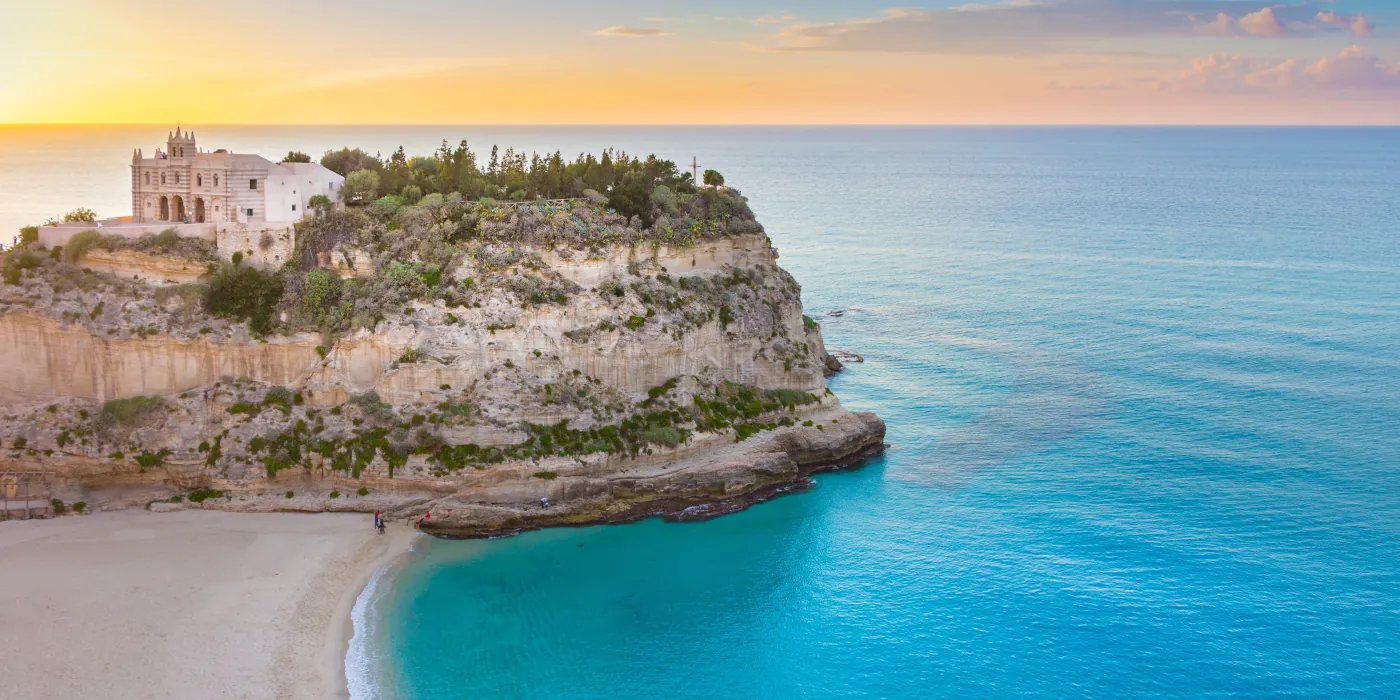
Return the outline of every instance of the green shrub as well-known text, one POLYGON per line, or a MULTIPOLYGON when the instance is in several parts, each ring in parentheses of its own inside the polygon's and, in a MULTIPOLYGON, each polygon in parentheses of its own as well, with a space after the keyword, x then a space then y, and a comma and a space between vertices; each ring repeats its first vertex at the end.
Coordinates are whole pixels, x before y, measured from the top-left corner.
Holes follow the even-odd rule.
POLYGON ((37 243, 38 239, 38 226, 24 226, 19 229, 19 244, 22 246, 37 243))
POLYGON ((240 267, 236 265, 222 267, 211 281, 206 293, 204 305, 207 312, 213 315, 248 322, 250 330, 255 334, 264 335, 271 331, 274 311, 283 294, 283 281, 281 275, 276 273, 266 273, 251 267, 240 267))
POLYGON ((557 472, 550 471, 541 471, 533 473, 533 477, 545 480, 555 480, 559 475, 557 472))
POLYGON ((105 246, 105 238, 95 230, 87 230, 75 234, 64 247, 63 254, 64 260, 70 263, 75 263, 81 260, 91 248, 105 246))
POLYGON ((18 450, 26 448, 27 443, 27 439, 23 435, 14 439, 13 444, 14 449, 18 450))
POLYGON ((646 318, 641 316, 633 315, 629 317, 626 323, 626 327, 632 330, 636 330, 642 328, 646 322, 646 318))
POLYGON ((162 449, 154 453, 145 450, 134 456, 134 460, 143 468, 148 468, 162 466, 165 458, 172 454, 166 449, 162 449))
POLYGON ((306 273, 302 281, 300 301, 300 310, 309 319, 322 326, 327 325, 340 300, 342 288, 342 282, 340 277, 328 270, 318 267, 306 273))
POLYGON ((131 425, 159 409, 164 407, 165 403, 162 398, 154 396, 137 396, 124 399, 115 399, 104 402, 100 420, 105 424, 131 425))
POLYGON ((55 440, 58 447, 62 448, 71 441, 71 436, 69 431, 67 429, 60 431, 55 440))
POLYGON ((85 501, 80 501, 72 504, 71 508, 74 512, 79 513, 85 512, 87 505, 85 501))
POLYGON ((188 500, 197 503, 201 503, 210 498, 221 498, 225 495, 222 491, 208 488, 207 487, 195 490, 188 495, 188 500))
POLYGON ((285 498, 290 499, 294 498, 295 494, 294 491, 288 490, 285 494, 285 498))
POLYGON ((340 498, 341 494, 338 490, 332 490, 329 494, 330 499, 336 499, 340 498))
POLYGON ((726 329, 728 325, 734 322, 735 317, 732 311, 728 305, 722 305, 720 309, 719 318, 722 329, 726 329))
POLYGON ((57 498, 53 498, 50 502, 52 510, 54 514, 62 514, 66 513, 67 509, 63 501, 57 498))
POLYGON ((670 447, 677 447, 683 440, 681 433, 675 428, 671 426, 665 426, 663 427, 653 427, 643 431, 642 436, 645 441, 651 444, 655 444, 670 447))
POLYGON ((363 497, 369 495, 369 490, 365 487, 360 487, 356 492, 359 496, 363 497))
POLYGON ((6 284, 17 285, 21 282, 23 270, 36 269, 42 264, 42 257, 30 251, 13 251, 6 255, 3 267, 3 278, 6 284))

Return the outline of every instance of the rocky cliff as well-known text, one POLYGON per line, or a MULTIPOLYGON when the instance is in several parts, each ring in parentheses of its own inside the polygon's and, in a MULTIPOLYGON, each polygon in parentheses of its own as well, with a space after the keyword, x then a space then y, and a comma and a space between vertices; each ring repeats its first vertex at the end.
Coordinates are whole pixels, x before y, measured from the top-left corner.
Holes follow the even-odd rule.
MULTIPOLYGON (((875 415, 848 413, 824 386, 830 365, 818 324, 803 315, 798 284, 776 264, 776 252, 761 232, 672 244, 616 244, 579 252, 562 246, 519 244, 455 260, 434 283, 452 291, 414 299, 366 325, 342 332, 286 332, 258 338, 243 325, 202 313, 192 284, 160 289, 142 282, 188 282, 182 263, 110 254, 80 267, 49 259, 32 263, 0 292, 0 466, 52 472, 53 497, 97 507, 197 507, 239 510, 382 510, 405 518, 432 512, 426 527, 445 534, 489 535, 548 525, 627 520, 659 513, 686 519, 722 513, 804 483, 811 471, 848 465, 880 450, 885 426, 875 415)), ((347 249, 322 253, 321 266, 352 278, 371 265, 369 256, 347 249)))

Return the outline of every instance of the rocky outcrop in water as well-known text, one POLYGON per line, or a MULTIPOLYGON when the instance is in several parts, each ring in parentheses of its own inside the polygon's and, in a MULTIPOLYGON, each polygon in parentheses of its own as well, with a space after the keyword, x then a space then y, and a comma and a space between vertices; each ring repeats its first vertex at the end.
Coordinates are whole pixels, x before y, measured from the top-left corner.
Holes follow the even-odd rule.
MULTIPOLYGON (((415 300, 369 327, 333 336, 308 332, 256 337, 243 326, 202 313, 192 283, 159 289, 141 281, 180 281, 184 263, 110 254, 83 269, 51 258, 29 265, 16 283, 0 289, 0 464, 51 473, 55 497, 99 508, 146 506, 240 510, 380 510, 405 518, 431 512, 425 528, 454 536, 496 535, 541 526, 621 521, 658 514, 685 519, 723 513, 802 485, 814 470, 850 465, 881 449, 885 425, 873 414, 851 414, 825 388, 824 376, 840 367, 823 346, 820 325, 802 314, 799 285, 779 267, 766 235, 744 234, 702 240, 692 245, 617 245, 587 252, 516 244, 497 266, 466 259, 443 276, 461 294, 415 300), (120 263, 124 279, 99 271, 120 263)), ((363 259, 342 272, 357 275, 363 259)))

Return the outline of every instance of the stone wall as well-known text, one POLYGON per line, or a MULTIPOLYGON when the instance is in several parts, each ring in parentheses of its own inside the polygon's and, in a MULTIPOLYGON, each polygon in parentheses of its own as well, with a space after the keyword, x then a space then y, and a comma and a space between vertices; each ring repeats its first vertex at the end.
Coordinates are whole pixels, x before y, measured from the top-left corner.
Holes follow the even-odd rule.
POLYGON ((196 238, 214 242, 216 238, 216 227, 214 223, 194 224, 179 224, 171 222, 155 222, 146 224, 125 224, 99 227, 93 224, 67 223, 55 226, 44 226, 39 228, 38 239, 40 245, 49 248, 66 245, 71 238, 82 231, 94 230, 105 236, 117 236, 125 238, 140 238, 144 236, 157 234, 168 229, 174 229, 181 238, 196 238))
POLYGON ((229 261, 235 252, 242 252, 244 263, 266 269, 280 268, 290 257, 295 247, 295 228, 293 223, 252 222, 218 224, 216 243, 220 257, 229 261))

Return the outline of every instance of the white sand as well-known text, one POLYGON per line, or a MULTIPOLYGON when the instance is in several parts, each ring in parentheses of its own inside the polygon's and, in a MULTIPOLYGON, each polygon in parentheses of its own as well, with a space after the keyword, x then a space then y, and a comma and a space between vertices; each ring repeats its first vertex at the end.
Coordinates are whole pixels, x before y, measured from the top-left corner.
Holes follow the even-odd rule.
POLYGON ((0 524, 0 698, 105 698, 114 699, 294 698, 345 697, 344 662, 351 606, 373 571, 407 549, 415 533, 400 521, 383 537, 373 532, 370 515, 332 514, 248 514, 193 510, 160 514, 132 511, 0 524))

